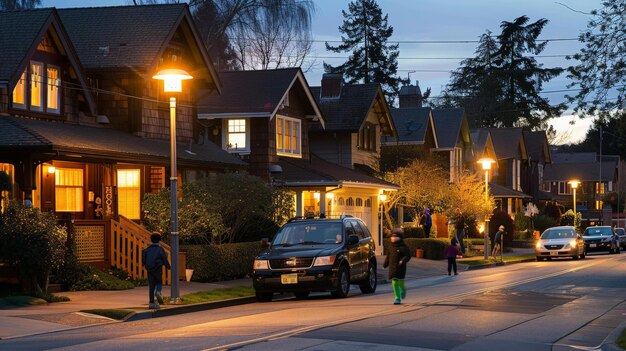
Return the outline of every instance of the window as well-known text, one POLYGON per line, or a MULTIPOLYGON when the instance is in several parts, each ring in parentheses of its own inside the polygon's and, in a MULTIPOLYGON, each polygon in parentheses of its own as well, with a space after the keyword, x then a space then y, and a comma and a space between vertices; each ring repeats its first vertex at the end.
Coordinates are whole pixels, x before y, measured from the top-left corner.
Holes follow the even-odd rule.
POLYGON ((603 182, 595 182, 595 188, 596 194, 604 194, 605 192, 605 183, 603 182))
POLYGON ((376 151, 377 144, 377 140, 376 125, 372 124, 373 123, 366 122, 363 127, 359 132, 358 141, 358 147, 363 150, 372 151, 376 151))
POLYGON ((356 198, 355 203, 356 206, 358 207, 362 207, 363 205, 363 200, 360 198, 356 198))
POLYGON ((56 168, 55 175, 55 208, 57 212, 83 212, 83 169, 60 168, 56 168))
POLYGON ((47 106, 46 111, 50 113, 54 113, 58 114, 60 111, 60 96, 59 92, 60 84, 59 68, 54 66, 47 66, 47 106))
POLYGON ((572 193, 571 189, 571 185, 564 181, 559 181, 558 184, 558 194, 563 195, 568 195, 572 193))
POLYGON ((346 206, 354 206, 354 199, 352 197, 348 197, 350 198, 347 198, 346 202, 346 206))
POLYGON ((551 182, 549 181, 544 181, 542 184, 542 191, 549 192, 551 192, 551 182))
POLYGON ((16 84, 14 88, 12 97, 13 107, 20 108, 26 108, 26 76, 27 74, 26 69, 22 74, 19 80, 16 84))
POLYGON ((595 202, 595 209, 598 210, 602 210, 603 206, 603 201, 597 200, 595 202))
POLYGON ((30 104, 31 110, 42 111, 43 109, 43 94, 44 90, 42 85, 44 81, 43 72, 43 63, 33 62, 31 64, 30 97, 30 104))
POLYGON ((140 202, 141 198, 140 189, 140 169, 121 169, 117 171, 118 203, 118 214, 126 217, 130 219, 140 219, 140 202))
POLYGON ((276 142, 277 154, 285 156, 294 156, 299 157, 301 154, 301 124, 300 120, 286 117, 280 117, 276 116, 276 142))
POLYGON ((227 120, 227 124, 226 143, 228 151, 248 151, 247 134, 247 123, 246 119, 233 119, 231 120, 227 120))

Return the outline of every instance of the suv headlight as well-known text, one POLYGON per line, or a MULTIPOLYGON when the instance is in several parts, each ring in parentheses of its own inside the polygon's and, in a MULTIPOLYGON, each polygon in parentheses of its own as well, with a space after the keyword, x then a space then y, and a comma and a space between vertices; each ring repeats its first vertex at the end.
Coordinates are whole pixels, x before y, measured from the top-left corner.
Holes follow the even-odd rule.
POLYGON ((269 269, 269 265, 268 260, 256 260, 255 258, 254 263, 254 268, 255 270, 264 269, 269 269))
POLYGON ((315 258, 315 261, 313 266, 326 266, 333 265, 336 257, 334 256, 321 256, 315 258))
POLYGON ((541 249, 542 247, 542 246, 541 242, 537 242, 536 247, 536 249, 541 249))
POLYGON ((577 242, 576 240, 572 240, 568 243, 569 245, 569 246, 573 248, 577 247, 577 242))

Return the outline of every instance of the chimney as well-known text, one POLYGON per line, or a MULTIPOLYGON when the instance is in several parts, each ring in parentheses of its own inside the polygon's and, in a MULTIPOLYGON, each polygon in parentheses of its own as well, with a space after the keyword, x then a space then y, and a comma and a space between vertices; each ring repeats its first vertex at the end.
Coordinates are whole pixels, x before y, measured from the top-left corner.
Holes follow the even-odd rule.
POLYGON ((329 98, 339 98, 341 94, 342 85, 343 85, 343 73, 325 73, 322 77, 320 95, 320 99, 329 98))
POLYGON ((415 85, 410 85, 401 87, 399 94, 399 108, 417 108, 422 107, 422 95, 418 80, 417 79, 415 85))

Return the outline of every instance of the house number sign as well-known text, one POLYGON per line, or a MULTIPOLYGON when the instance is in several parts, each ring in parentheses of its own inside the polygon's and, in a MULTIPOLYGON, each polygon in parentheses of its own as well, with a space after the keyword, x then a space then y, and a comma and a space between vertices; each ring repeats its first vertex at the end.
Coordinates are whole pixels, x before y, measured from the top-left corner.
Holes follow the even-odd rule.
POLYGON ((105 186, 104 189, 105 189, 104 194, 104 213, 106 218, 108 218, 112 217, 113 213, 113 186, 105 186))

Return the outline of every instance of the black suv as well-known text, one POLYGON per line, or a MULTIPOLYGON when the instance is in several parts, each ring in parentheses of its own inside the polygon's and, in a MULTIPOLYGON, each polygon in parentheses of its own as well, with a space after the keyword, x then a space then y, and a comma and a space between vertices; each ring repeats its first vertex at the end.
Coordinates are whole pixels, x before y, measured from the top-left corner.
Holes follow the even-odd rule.
POLYGON ((349 216, 343 216, 339 219, 292 219, 281 228, 267 249, 254 260, 253 284, 258 302, 271 301, 274 292, 293 292, 297 298, 306 298, 311 291, 331 292, 334 297, 347 297, 351 284, 359 284, 362 293, 374 293, 377 287, 375 245, 368 229, 360 219, 349 216))

